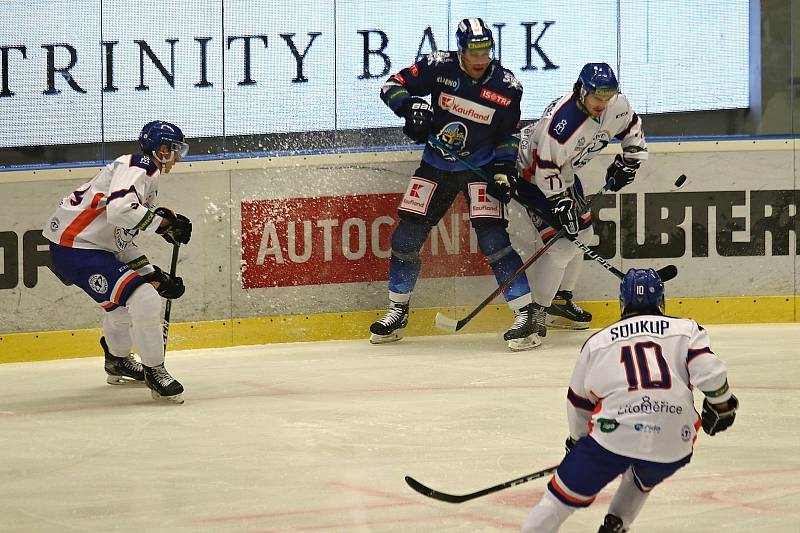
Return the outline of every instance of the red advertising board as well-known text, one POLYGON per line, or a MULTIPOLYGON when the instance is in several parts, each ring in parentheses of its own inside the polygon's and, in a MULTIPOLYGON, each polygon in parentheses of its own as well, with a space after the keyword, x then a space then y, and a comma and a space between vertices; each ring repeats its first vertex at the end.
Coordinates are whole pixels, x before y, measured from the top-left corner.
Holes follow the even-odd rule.
MULTIPOLYGON (((241 206, 242 231, 243 289, 257 288, 377 281, 387 280, 391 245, 391 235, 398 221, 397 208, 403 194, 370 194, 363 195, 242 201, 241 206)), ((477 246, 477 242, 468 220, 466 202, 460 196, 431 234, 422 251, 422 277, 445 277, 486 275, 492 274, 477 246)))

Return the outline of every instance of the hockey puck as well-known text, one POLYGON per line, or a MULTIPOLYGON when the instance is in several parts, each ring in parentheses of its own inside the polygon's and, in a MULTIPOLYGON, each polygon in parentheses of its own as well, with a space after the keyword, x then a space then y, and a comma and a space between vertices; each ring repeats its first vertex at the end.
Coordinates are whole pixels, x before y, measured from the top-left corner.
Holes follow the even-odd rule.
POLYGON ((674 184, 675 188, 679 188, 683 186, 687 179, 687 177, 685 174, 681 174, 677 179, 674 184))

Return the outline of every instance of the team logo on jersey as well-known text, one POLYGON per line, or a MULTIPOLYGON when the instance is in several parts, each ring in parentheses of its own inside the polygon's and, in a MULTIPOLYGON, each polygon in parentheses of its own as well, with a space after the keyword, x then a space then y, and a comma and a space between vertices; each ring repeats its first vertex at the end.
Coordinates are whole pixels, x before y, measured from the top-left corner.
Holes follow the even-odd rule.
POLYGON ((60 222, 58 218, 57 217, 53 217, 50 221, 50 230, 54 232, 58 230, 60 226, 60 222))
POLYGON ((658 434, 661 430, 661 427, 655 424, 643 423, 636 423, 634 426, 634 430, 638 432, 649 433, 654 433, 658 434))
POLYGON ((88 282, 91 289, 98 294, 105 294, 108 292, 109 286, 107 279, 103 275, 99 274, 94 274, 89 277, 88 282))
POLYGON ((692 432, 690 426, 686 425, 684 425, 681 430, 681 439, 685 442, 687 442, 691 440, 692 436, 692 432))
POLYGON ((449 53, 446 51, 441 51, 437 50, 429 54, 427 58, 428 65, 439 64, 452 61, 453 60, 449 57, 449 53))
POLYGON ((496 92, 486 88, 482 88, 480 92, 480 97, 484 99, 505 107, 507 107, 512 103, 512 99, 496 92))
POLYGON ((115 228, 114 232, 115 242, 119 250, 124 250, 138 233, 138 230, 131 230, 120 228, 115 228))
POLYGON ((416 78, 419 74, 419 69, 416 63, 411 65, 408 69, 412 76, 416 78))
POLYGON ((503 82, 507 84, 511 89, 515 89, 522 90, 522 85, 510 71, 506 71, 504 75, 503 82))
POLYGON ((575 170, 584 166, 593 158, 595 154, 603 150, 610 142, 611 137, 609 132, 606 130, 601 130, 596 133, 591 142, 578 156, 572 165, 575 170))
MULTIPOLYGON (((446 144, 449 148, 460 156, 465 156, 470 155, 468 151, 464 150, 468 135, 468 129, 465 124, 458 122, 451 122, 443 127, 436 136, 442 143, 446 144)), ((440 156, 447 161, 454 162, 455 158, 440 148, 436 148, 440 156)))
POLYGON ((437 83, 450 87, 455 91, 460 87, 460 80, 453 80, 443 76, 439 76, 435 79, 437 83))
POLYGON ((606 433, 610 433, 614 431, 619 427, 620 423, 615 419, 601 418, 597 418, 597 424, 601 432, 606 433))
POLYGON ((566 119, 563 119, 555 125, 554 128, 555 131, 559 136, 562 135, 567 125, 567 123, 566 119))
POLYGON ((439 107, 449 112, 454 115, 476 122, 486 124, 491 124, 495 111, 494 109, 482 105, 467 99, 452 95, 442 92, 439 97, 438 102, 439 107))

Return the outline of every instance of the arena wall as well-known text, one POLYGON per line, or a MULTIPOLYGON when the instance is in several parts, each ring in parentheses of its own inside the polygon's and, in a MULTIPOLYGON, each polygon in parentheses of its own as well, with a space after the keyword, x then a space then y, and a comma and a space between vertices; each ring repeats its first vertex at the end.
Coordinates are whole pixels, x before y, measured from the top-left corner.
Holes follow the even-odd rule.
MULTIPOLYGON (((390 235, 397 218, 396 207, 419 160, 420 150, 254 157, 186 162, 161 180, 159 202, 191 217, 195 229, 191 243, 181 249, 177 272, 185 279, 187 294, 173 304, 170 349, 363 337, 385 305, 390 235)), ((634 184, 617 194, 605 195, 597 201, 594 249, 619 269, 676 264, 680 276, 667 285, 669 314, 689 315, 705 323, 798 322, 798 270, 800 140, 782 139, 651 142, 651 160, 642 167, 634 184), (680 189, 673 185, 681 173, 689 178, 680 189)), ((97 166, 0 173, 0 191, 6 201, 0 216, 0 247, 3 251, 0 278, 0 363, 96 355, 102 311, 76 287, 63 285, 48 269, 47 246, 40 231, 60 199, 95 174, 97 166)), ((479 253, 461 202, 444 218, 424 247, 425 267, 414 296, 410 335, 436 334, 432 319, 437 310, 462 317, 497 286, 479 253)), ((575 297, 595 314, 594 326, 606 325, 618 316, 617 279, 596 262, 587 259, 575 297)), ((535 249, 532 227, 524 211, 512 203, 510 210, 512 241, 525 258, 535 249)), ((499 300, 471 323, 464 332, 503 331, 511 314, 499 300)), ((585 190, 592 193, 601 187, 604 170, 619 147, 612 147, 583 173, 585 190)), ((158 237, 143 236, 136 240, 155 264, 168 266, 170 247, 158 237)))

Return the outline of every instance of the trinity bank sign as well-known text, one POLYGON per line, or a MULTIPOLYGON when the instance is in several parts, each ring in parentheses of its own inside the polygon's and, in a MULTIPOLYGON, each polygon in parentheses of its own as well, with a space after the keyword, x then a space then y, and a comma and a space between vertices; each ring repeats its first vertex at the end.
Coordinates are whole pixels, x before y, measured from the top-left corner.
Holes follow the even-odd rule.
MULTIPOLYGON (((182 43, 175 37, 157 43, 146 39, 134 39, 126 43, 115 40, 104 40, 99 43, 103 60, 100 71, 92 73, 100 79, 81 79, 75 75, 81 57, 96 54, 97 50, 79 50, 79 45, 72 43, 8 44, 0 43, 0 98, 18 97, 20 72, 37 68, 44 83, 40 94, 49 96, 61 94, 63 89, 86 95, 86 86, 99 81, 103 93, 120 91, 118 74, 122 71, 135 73, 136 84, 123 89, 149 91, 153 82, 176 89, 176 75, 194 81, 193 88, 206 89, 224 81, 209 79, 209 47, 215 45, 213 36, 194 36, 191 41, 182 43), (135 63, 121 60, 118 51, 125 47, 134 49, 135 63), (33 54, 40 49, 45 52, 33 54)), ((292 83, 308 82, 313 73, 308 72, 304 61, 322 32, 309 32, 303 36, 292 33, 245 35, 232 35, 224 38, 224 57, 242 65, 242 70, 234 81, 237 86, 255 86, 259 77, 275 76, 277 72, 256 72, 255 57, 277 40, 289 62, 289 78, 292 83)), ((360 55, 349 62, 360 72, 354 77, 361 80, 386 77, 396 66, 388 53, 389 35, 382 29, 360 29, 355 31, 360 37, 360 55)), ((515 45, 524 47, 525 63, 518 68, 522 71, 559 69, 546 52, 541 41, 555 21, 519 23, 525 30, 525 40, 515 45)), ((416 61, 426 53, 440 49, 432 29, 429 25, 422 31, 416 53, 416 61)), ((496 56, 502 61, 502 34, 505 23, 493 24, 497 37, 496 56)), ((327 46, 319 43, 315 52, 327 46)), ((322 77, 327 72, 317 72, 322 77)))
MULTIPOLYGON (((85 143, 130 140, 146 120, 163 119, 178 123, 190 138, 399 126, 398 118, 379 100, 380 87, 388 76, 433 51, 454 49, 454 24, 446 2, 421 18, 406 9, 401 13, 386 12, 393 2, 351 2, 318 0, 302 6, 287 0, 239 0, 182 2, 179 10, 171 11, 169 23, 161 25, 141 16, 150 6, 159 14, 164 5, 142 0, 134 11, 109 13, 112 7, 130 9, 118 0, 78 0, 74 3, 10 0, 15 9, 5 12, 0 39, 0 147, 85 143), (40 13, 31 13, 31 5, 40 5, 40 13), (101 4, 105 10, 101 18, 96 11, 101 4)), ((552 90, 532 92, 529 116, 538 116, 545 103, 574 82, 572 71, 568 80, 559 80, 565 47, 558 45, 561 19, 538 16, 518 6, 486 15, 495 35, 495 56, 523 82, 552 84, 552 90)))
MULTIPOLYGON (((0 8, 0 147, 112 142, 132 139, 145 121, 163 119, 179 124, 190 138, 400 126, 400 121, 379 99, 380 86, 388 76, 434 50, 454 50, 456 25, 462 17, 481 16, 490 24, 495 38, 495 56, 523 83, 522 119, 537 119, 549 102, 570 91, 584 62, 604 60, 620 70, 623 89, 640 113, 747 106, 747 39, 713 41, 715 35, 738 35, 747 25, 747 0, 725 0, 726 18, 693 19, 693 45, 678 48, 650 43, 647 36, 618 39, 617 30, 622 20, 640 20, 640 10, 614 0, 595 0, 590 28, 584 18, 575 16, 573 3, 550 0, 535 3, 503 0, 480 4, 479 12, 465 12, 444 0, 415 4, 397 0, 199 0, 179 0, 167 10, 162 0, 2 0, 0 8), (699 50, 715 49, 716 69, 686 69, 699 50), (667 73, 673 86, 693 86, 692 95, 664 90, 661 81, 667 73), (648 49, 648 62, 641 63, 641 49, 648 49)), ((649 17, 653 35, 672 35, 681 30, 682 18, 649 17)))

